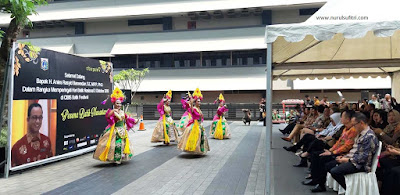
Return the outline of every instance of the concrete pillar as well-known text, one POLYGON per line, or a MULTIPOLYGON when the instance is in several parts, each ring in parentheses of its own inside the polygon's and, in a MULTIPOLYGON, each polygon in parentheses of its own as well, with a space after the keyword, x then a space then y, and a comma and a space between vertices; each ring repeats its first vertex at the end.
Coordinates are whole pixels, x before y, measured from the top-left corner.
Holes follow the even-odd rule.
POLYGON ((394 72, 392 76, 391 75, 392 87, 391 85, 392 89, 392 96, 399 100, 400 98, 400 71, 396 71, 398 72, 394 72))

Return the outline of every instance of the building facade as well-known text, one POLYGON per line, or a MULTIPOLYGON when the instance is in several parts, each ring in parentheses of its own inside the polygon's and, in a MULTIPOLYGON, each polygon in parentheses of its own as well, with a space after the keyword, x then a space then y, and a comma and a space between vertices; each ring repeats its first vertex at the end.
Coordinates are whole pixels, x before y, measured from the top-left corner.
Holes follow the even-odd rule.
MULTIPOLYGON (((162 94, 170 89, 176 92, 174 97, 179 98, 187 92, 199 87, 203 92, 206 102, 213 102, 219 93, 223 93, 230 102, 239 103, 258 103, 265 93, 265 70, 267 46, 264 42, 265 25, 304 22, 326 2, 319 0, 283 0, 279 1, 267 0, 195 0, 189 1, 167 0, 121 0, 117 1, 101 0, 54 0, 46 6, 38 8, 38 15, 32 16, 33 28, 26 28, 19 36, 19 41, 29 42, 40 47, 70 54, 113 62, 115 74, 122 69, 131 68, 138 69, 149 68, 150 72, 139 88, 134 100, 139 103, 156 103, 162 94)), ((306 81, 276 80, 273 85, 275 90, 273 102, 277 103, 284 99, 303 98, 305 94, 316 95, 330 95, 335 102, 337 98, 336 90, 342 90, 344 95, 353 101, 361 99, 361 94, 374 93, 378 89, 390 89, 390 79, 386 78, 371 79, 365 78, 349 84, 352 79, 340 79, 346 81, 339 85, 334 81, 312 81, 306 85, 306 81)), ((0 27, 6 28, 9 20, 7 15, 0 15, 0 27)))

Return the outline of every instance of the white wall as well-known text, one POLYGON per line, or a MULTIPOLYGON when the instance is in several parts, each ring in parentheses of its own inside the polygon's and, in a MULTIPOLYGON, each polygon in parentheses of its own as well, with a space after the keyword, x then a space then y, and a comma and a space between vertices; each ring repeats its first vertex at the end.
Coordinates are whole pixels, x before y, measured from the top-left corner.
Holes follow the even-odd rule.
MULTIPOLYGON (((248 8, 257 7, 272 8, 281 8, 292 7, 296 5, 305 6, 320 6, 324 4, 325 0, 249 0, 193 0, 189 1, 179 0, 99 0, 95 1, 72 1, 60 3, 52 3, 46 6, 41 6, 37 8, 38 15, 33 15, 29 17, 33 22, 38 21, 63 20, 75 21, 87 18, 91 19, 100 18, 114 18, 134 16, 155 15, 169 15, 179 13, 183 13, 195 11, 214 10, 222 10, 248 8)), ((8 25, 10 18, 8 14, 2 14, 0 17, 0 25, 8 25)))
MULTIPOLYGON (((128 18, 120 18, 118 19, 108 19, 105 21, 98 20, 94 21, 83 21, 85 24, 85 34, 99 34, 118 33, 141 32, 162 31, 163 29, 162 24, 150 25, 142 25, 128 26, 128 18)), ((225 16, 224 18, 218 19, 211 17, 211 19, 201 19, 195 20, 197 29, 227 28, 232 27, 238 27, 262 25, 262 21, 261 16, 249 15, 251 16, 244 17, 228 18, 225 16)), ((272 10, 272 24, 287 23, 295 23, 304 21, 310 16, 300 16, 297 7, 296 9, 284 10, 272 10)), ((71 35, 75 34, 75 27, 56 27, 54 28, 49 28, 29 30, 30 32, 30 38, 45 37, 54 37, 71 35)), ((187 30, 187 22, 192 20, 184 14, 185 15, 175 16, 173 18, 173 30, 187 30)), ((18 37, 22 38, 22 34, 18 37)))

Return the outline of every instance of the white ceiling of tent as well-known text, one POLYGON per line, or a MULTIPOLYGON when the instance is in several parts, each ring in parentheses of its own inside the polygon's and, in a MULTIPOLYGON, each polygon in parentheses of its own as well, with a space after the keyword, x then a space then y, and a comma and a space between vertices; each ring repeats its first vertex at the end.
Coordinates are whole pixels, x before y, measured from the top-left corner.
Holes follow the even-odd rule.
POLYGON ((391 72, 400 71, 400 13, 396 8, 399 3, 394 0, 384 0, 380 1, 364 0, 330 0, 317 12, 304 23, 294 24, 272 25, 266 27, 266 43, 272 43, 273 48, 272 57, 274 68, 274 77, 283 79, 292 78, 305 78, 342 77, 339 75, 345 75, 345 77, 356 76, 368 77, 369 76, 387 76, 391 72))

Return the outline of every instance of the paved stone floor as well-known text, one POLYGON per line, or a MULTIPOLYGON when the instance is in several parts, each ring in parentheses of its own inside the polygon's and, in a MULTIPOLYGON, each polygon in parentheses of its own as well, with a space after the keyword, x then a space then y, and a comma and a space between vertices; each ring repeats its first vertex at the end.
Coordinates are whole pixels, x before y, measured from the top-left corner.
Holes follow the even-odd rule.
MULTIPOLYGON (((92 159, 92 153, 86 154, 65 160, 11 174, 8 179, 0 178, 0 194, 264 194, 265 190, 265 128, 254 123, 250 126, 244 126, 241 121, 229 122, 232 133, 232 139, 224 140, 209 139, 210 151, 204 156, 199 156, 183 153, 177 149, 175 144, 164 146, 160 144, 150 143, 151 135, 157 121, 145 121, 146 131, 131 132, 130 136, 134 146, 135 155, 132 160, 121 165, 117 166, 92 159)), ((211 121, 205 121, 204 125, 208 134, 211 121)))
MULTIPOLYGON (((272 160, 271 164, 273 173, 272 172, 273 177, 272 182, 273 190, 276 195, 299 195, 314 194, 309 190, 314 186, 306 186, 301 184, 301 181, 305 180, 306 172, 308 168, 301 168, 293 167, 292 164, 297 164, 301 159, 295 155, 291 152, 287 152, 287 151, 283 149, 283 146, 290 146, 291 144, 282 140, 280 137, 283 137, 282 133, 279 130, 280 127, 282 129, 286 126, 282 124, 283 125, 274 125, 272 135, 272 160)), ((327 192, 318 193, 316 194, 332 195, 337 193, 330 189, 327 189, 327 192)))
MULTIPOLYGON (((246 126, 240 121, 229 122, 232 133, 232 139, 226 140, 219 140, 209 139, 211 151, 204 156, 197 156, 181 152, 177 149, 175 144, 168 146, 150 143, 150 137, 157 121, 145 121, 147 131, 130 132, 130 136, 134 146, 135 157, 130 161, 118 166, 108 163, 103 163, 92 158, 92 152, 69 159, 14 173, 7 179, 0 178, 0 194, 147 194, 243 194, 265 194, 265 162, 266 158, 265 141, 266 132, 264 127, 254 121, 250 126, 246 126)), ((281 149, 286 143, 280 140, 281 133, 277 129, 284 126, 274 125, 272 132, 273 143, 272 156, 272 173, 271 178, 272 194, 283 195, 297 195, 310 194, 310 187, 301 185, 305 172, 305 168, 295 168, 291 166, 298 161, 298 157, 281 149)), ((210 127, 211 121, 204 121, 207 134, 210 127)), ((331 191, 325 194, 333 194, 331 191)))

